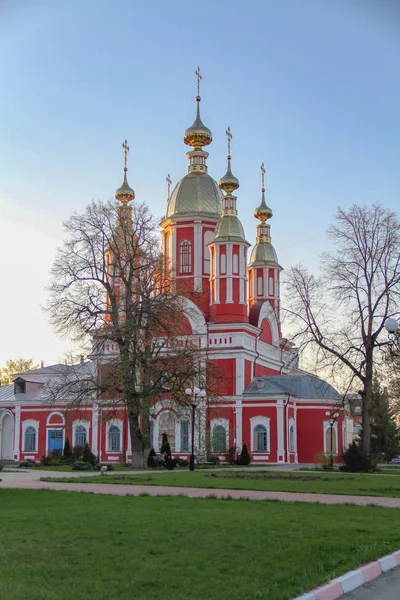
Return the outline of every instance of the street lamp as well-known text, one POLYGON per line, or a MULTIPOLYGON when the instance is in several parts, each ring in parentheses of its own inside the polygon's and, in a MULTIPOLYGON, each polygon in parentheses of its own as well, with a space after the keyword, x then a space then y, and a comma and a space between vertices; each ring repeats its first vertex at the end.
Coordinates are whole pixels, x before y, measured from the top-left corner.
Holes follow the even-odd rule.
POLYGON ((399 325, 398 321, 394 317, 390 317, 385 320, 384 326, 388 333, 389 340, 390 350, 394 355, 400 355, 400 350, 399 345, 396 341, 396 335, 399 325))
POLYGON ((191 453, 189 465, 189 470, 193 471, 195 467, 194 448, 194 443, 195 421, 195 412, 198 401, 199 398, 203 398, 206 396, 206 392, 204 389, 200 390, 197 386, 192 389, 188 387, 185 391, 186 396, 187 396, 192 408, 192 419, 191 442, 191 453))
POLYGON ((334 425, 339 417, 339 413, 335 412, 332 416, 331 415, 330 411, 326 411, 325 415, 330 418, 328 422, 329 422, 330 430, 330 468, 333 469, 333 431, 334 425))

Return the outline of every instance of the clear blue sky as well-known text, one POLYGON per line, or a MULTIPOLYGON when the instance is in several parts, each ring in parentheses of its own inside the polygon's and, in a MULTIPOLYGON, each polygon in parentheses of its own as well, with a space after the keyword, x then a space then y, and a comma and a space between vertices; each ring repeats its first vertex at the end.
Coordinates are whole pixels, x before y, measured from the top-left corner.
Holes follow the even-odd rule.
POLYGON ((51 362, 61 356, 63 346, 55 341, 39 306, 45 302, 45 287, 57 244, 61 242, 61 222, 74 211, 81 211, 92 198, 109 199, 122 181, 122 141, 126 136, 130 144, 129 179, 139 201, 147 201, 156 216, 165 214, 167 172, 175 183, 188 171, 182 132, 194 120, 195 68, 200 65, 202 72, 202 118, 215 137, 210 147, 209 172, 216 180, 224 173, 226 150, 225 128, 230 125, 232 132, 233 173, 239 178, 238 208, 249 242, 254 243, 256 222, 251 213, 260 201, 260 162, 266 165, 267 201, 273 210, 272 239, 284 268, 300 261, 317 269, 317 257, 326 245, 324 234, 337 206, 378 201, 396 210, 400 207, 400 3, 396 0, 251 0, 154 1, 118 0, 1 0, 0 5, 0 111, 0 246, 2 261, 0 366, 7 358, 22 355, 51 362))

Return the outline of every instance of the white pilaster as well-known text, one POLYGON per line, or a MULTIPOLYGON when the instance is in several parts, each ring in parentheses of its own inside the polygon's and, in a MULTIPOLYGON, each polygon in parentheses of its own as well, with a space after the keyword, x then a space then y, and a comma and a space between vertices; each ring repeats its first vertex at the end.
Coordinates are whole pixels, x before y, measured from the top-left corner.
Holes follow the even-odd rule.
POLYGON ((13 451, 14 459, 20 461, 20 435, 21 425, 20 427, 21 421, 21 406, 17 405, 15 409, 14 430, 14 449, 13 451))
POLYGON ((277 400, 277 440, 278 444, 277 451, 277 462, 280 463, 285 462, 284 449, 284 407, 283 400, 277 400))
POLYGON ((236 358, 236 395, 240 395, 243 393, 244 387, 244 358, 236 358))
POLYGON ((238 448, 240 452, 242 448, 242 401, 237 399, 236 404, 236 445, 238 448))

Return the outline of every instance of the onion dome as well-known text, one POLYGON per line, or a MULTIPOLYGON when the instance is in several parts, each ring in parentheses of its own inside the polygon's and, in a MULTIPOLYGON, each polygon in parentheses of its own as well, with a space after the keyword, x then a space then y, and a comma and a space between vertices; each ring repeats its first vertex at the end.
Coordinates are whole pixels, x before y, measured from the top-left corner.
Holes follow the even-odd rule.
POLYGON ((193 124, 185 131, 184 136, 184 143, 189 146, 191 146, 195 149, 199 149, 204 146, 209 145, 212 141, 212 134, 210 130, 205 126, 201 120, 200 113, 200 105, 201 97, 198 95, 196 98, 197 105, 196 118, 193 124))
POLYGON ((126 204, 135 198, 135 193, 133 189, 129 185, 127 181, 127 177, 126 173, 127 169, 124 169, 124 177, 123 184, 119 187, 115 193, 115 198, 123 203, 121 204, 126 204))
POLYGON ((262 199, 261 203, 258 208, 255 209, 254 214, 255 218, 259 219, 261 223, 265 223, 265 221, 273 216, 273 214, 271 208, 266 205, 265 198, 265 190, 266 189, 262 188, 262 199))
POLYGON ((124 205, 128 204, 132 200, 136 197, 133 189, 129 185, 127 179, 127 159, 129 148, 126 138, 122 145, 124 152, 124 179, 122 184, 115 193, 115 198, 120 201, 124 205))

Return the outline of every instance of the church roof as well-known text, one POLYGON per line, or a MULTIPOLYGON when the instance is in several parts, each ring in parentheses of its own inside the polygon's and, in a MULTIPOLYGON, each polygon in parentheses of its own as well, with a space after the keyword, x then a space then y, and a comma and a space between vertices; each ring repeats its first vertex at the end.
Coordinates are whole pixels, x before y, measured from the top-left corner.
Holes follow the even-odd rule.
POLYGON ((174 189, 168 202, 167 212, 166 216, 167 218, 173 215, 180 215, 207 214, 218 218, 221 213, 221 201, 222 193, 219 188, 216 181, 210 177, 207 173, 200 174, 196 174, 189 173, 178 182, 174 189))
POLYGON ((261 395, 265 396, 288 395, 300 398, 315 399, 334 399, 339 400, 341 397, 335 388, 326 382, 313 375, 280 375, 256 377, 252 380, 245 390, 243 395, 261 395))

